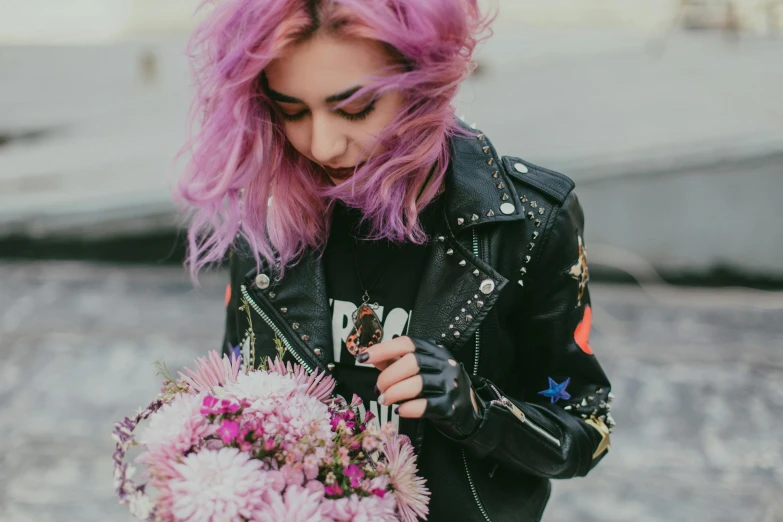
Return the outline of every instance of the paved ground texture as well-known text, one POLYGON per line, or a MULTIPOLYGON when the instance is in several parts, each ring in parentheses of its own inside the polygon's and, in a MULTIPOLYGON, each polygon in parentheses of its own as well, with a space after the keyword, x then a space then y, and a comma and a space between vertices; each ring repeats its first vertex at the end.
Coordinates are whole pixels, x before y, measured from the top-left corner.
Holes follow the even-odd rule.
MULTIPOLYGON (((783 520, 783 369, 783 294, 721 290, 693 290, 593 285, 596 329, 592 344, 613 381, 617 397, 615 416, 619 425, 613 439, 613 452, 589 478, 556 483, 546 522, 656 522, 660 521, 771 522, 783 520)), ((0 472, 0 520, 4 522, 91 522, 130 521, 130 516, 115 502, 111 482, 111 423, 146 402, 158 388, 152 362, 162 357, 175 370, 219 343, 225 275, 217 272, 203 278, 201 289, 194 290, 178 268, 135 268, 66 263, 0 264, 0 472)))

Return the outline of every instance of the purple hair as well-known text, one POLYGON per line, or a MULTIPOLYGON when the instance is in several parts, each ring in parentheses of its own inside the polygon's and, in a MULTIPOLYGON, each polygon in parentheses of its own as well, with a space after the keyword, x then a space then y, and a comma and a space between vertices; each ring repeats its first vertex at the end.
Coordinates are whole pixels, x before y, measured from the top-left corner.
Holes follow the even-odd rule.
POLYGON ((221 261, 239 233, 246 239, 257 262, 279 263, 282 270, 292 265, 311 247, 322 252, 326 242, 331 212, 336 199, 362 210, 374 238, 421 243, 427 239, 418 221, 418 213, 433 200, 449 165, 450 137, 461 131, 454 115, 453 101, 460 85, 472 69, 471 55, 482 34, 488 31, 490 17, 483 17, 475 0, 206 0, 202 6, 214 3, 214 9, 194 34, 189 46, 197 89, 192 115, 200 121, 200 128, 184 150, 191 156, 174 196, 191 211, 186 264, 194 280, 205 265, 221 261), (322 169, 297 152, 286 140, 281 120, 263 89, 261 71, 289 45, 304 41, 318 32, 370 39, 384 43, 395 59, 390 74, 372 80, 344 104, 369 94, 395 90, 403 94, 404 106, 395 120, 377 138, 377 148, 347 182, 333 187, 322 169), (419 195, 429 177, 433 182, 419 195))

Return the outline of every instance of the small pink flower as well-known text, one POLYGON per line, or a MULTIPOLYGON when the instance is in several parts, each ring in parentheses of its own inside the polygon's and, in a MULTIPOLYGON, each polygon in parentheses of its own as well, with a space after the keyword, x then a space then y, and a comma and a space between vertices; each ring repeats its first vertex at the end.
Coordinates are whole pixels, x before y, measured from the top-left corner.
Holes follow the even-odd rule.
POLYGON ((328 496, 338 496, 343 495, 344 491, 336 482, 332 484, 325 487, 325 494, 328 496))
POLYGON ((264 451, 269 452, 273 450, 275 448, 276 444, 275 440, 270 438, 264 441, 263 448, 264 451))
POLYGON ((219 401, 217 398, 210 395, 205 396, 202 402, 202 407, 200 413, 204 415, 209 415, 218 413, 217 409, 215 408, 219 401))
POLYGON ((224 418, 221 423, 220 428, 216 431, 221 438, 224 444, 230 444, 234 442, 236 438, 239 433, 239 426, 237 422, 231 421, 224 418))
POLYGON ((364 478, 364 473, 356 464, 352 464, 344 470, 344 475, 350 479, 350 484, 352 488, 358 488, 360 484, 360 479, 364 478))
POLYGON ((379 443, 377 438, 372 436, 365 436, 362 441, 362 447, 365 452, 370 453, 375 450, 379 448, 379 443))
POLYGON ((309 455, 304 458, 303 466, 303 470, 307 479, 311 481, 318 477, 319 471, 319 462, 317 458, 313 455, 309 455))
POLYGON ((240 405, 228 399, 224 399, 221 401, 221 405, 219 409, 219 413, 223 414, 230 413, 232 414, 238 412, 240 405))
POLYGON ((343 467, 348 467, 350 464, 350 460, 348 448, 344 447, 339 447, 337 451, 338 455, 338 459, 340 463, 343 467))
POLYGON ((381 498, 383 498, 385 497, 386 491, 382 489, 378 488, 377 488, 372 491, 372 494, 381 498))

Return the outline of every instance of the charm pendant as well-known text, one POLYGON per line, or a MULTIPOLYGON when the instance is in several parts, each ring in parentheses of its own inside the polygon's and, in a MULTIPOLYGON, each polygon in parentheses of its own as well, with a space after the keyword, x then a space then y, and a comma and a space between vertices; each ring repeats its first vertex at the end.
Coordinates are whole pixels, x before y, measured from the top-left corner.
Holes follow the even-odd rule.
POLYGON ((371 305, 364 301, 352 315, 354 326, 346 340, 346 346, 350 353, 355 357, 364 352, 371 346, 380 343, 383 336, 383 331, 381 322, 373 308, 377 308, 377 304, 371 305))

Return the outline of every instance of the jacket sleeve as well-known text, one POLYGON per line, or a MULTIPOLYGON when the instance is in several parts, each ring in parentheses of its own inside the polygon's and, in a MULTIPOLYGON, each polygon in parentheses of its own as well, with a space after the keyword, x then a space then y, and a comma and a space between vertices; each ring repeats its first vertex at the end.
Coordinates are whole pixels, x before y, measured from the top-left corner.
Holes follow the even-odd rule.
POLYGON ((556 213, 546 231, 540 257, 532 267, 537 273, 520 297, 519 309, 525 313, 514 326, 516 367, 519 381, 508 387, 516 396, 511 396, 492 383, 479 377, 474 379, 474 388, 484 404, 482 423, 466 442, 480 456, 486 456, 534 475, 550 478, 567 478, 586 475, 605 454, 609 446, 609 432, 614 423, 609 414, 611 398, 610 385, 589 344, 592 313, 587 285, 588 273, 583 235, 583 213, 575 194, 571 193, 556 213))

